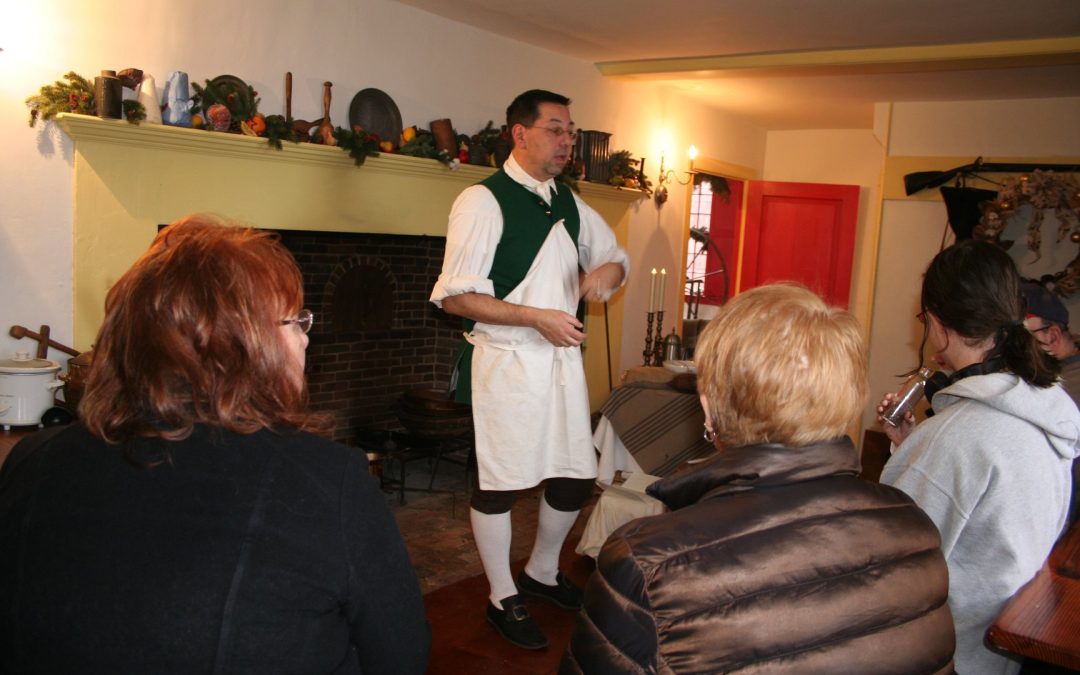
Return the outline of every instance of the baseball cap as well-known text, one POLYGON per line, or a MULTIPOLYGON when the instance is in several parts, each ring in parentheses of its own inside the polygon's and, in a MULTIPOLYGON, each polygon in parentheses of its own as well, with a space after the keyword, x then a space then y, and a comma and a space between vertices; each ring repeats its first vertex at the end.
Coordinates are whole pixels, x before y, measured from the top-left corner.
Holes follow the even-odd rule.
POLYGON ((1036 282, 1025 281, 1020 285, 1027 304, 1027 314, 1036 316, 1046 321, 1067 325, 1069 321, 1068 311, 1056 294, 1036 282))

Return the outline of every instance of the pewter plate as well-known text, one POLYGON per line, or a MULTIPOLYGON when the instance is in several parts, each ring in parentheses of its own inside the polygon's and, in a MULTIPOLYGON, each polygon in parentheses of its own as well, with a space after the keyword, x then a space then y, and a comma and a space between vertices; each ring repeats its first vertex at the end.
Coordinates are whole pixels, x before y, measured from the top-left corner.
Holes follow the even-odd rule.
POLYGON ((384 92, 375 88, 366 88, 357 93, 352 100, 349 109, 349 120, 350 126, 361 126, 366 133, 377 135, 381 141, 391 141, 397 148, 403 127, 400 112, 392 98, 384 92))

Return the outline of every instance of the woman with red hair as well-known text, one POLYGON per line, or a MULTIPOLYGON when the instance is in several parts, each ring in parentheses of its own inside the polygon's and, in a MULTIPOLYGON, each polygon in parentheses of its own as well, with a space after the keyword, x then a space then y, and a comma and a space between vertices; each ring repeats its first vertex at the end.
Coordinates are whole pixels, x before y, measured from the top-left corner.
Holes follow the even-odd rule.
POLYGON ((295 261, 271 233, 224 225, 207 216, 191 216, 162 229, 148 250, 110 291, 78 424, 40 432, 16 445, 0 474, 0 631, 6 646, 0 653, 0 672, 192 673, 196 672, 423 673, 431 640, 418 585, 396 525, 359 452, 315 436, 323 420, 308 410, 303 357, 314 315, 302 307, 302 281, 295 261))

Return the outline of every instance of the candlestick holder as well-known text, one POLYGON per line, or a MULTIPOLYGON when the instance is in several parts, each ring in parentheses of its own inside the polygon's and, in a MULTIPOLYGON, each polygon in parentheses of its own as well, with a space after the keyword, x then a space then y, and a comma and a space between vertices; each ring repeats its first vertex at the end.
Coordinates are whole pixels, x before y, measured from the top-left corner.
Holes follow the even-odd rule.
POLYGON ((643 365, 648 366, 652 365, 653 350, 652 347, 652 331, 654 316, 654 312, 649 311, 647 314, 647 328, 645 338, 645 347, 643 353, 644 360, 643 365))
POLYGON ((660 310, 656 312, 656 318, 655 337, 653 341, 653 365, 660 366, 663 364, 663 345, 664 341, 663 332, 663 323, 664 311, 660 310))

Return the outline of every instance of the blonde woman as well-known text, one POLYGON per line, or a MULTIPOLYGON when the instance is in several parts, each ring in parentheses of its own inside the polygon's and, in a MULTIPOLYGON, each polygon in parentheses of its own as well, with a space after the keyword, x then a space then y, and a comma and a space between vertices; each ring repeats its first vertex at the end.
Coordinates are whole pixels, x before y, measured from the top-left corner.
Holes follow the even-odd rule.
POLYGON ((714 459, 692 471, 657 482, 649 489, 671 512, 634 521, 613 533, 599 556, 561 673, 755 672, 951 673, 954 629, 947 602, 947 573, 937 533, 930 519, 901 491, 859 479, 858 453, 845 433, 867 402, 867 351, 859 325, 846 311, 829 307, 808 289, 793 285, 769 285, 746 291, 725 305, 701 335, 695 354, 700 398, 706 412, 706 434, 721 450, 714 459))

